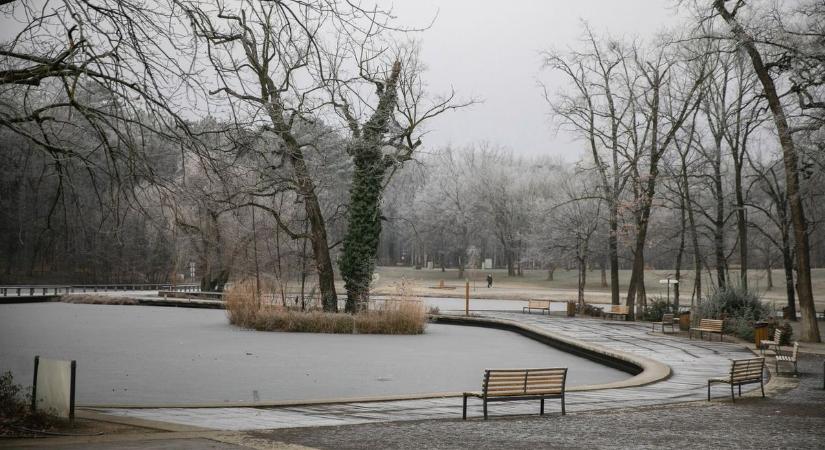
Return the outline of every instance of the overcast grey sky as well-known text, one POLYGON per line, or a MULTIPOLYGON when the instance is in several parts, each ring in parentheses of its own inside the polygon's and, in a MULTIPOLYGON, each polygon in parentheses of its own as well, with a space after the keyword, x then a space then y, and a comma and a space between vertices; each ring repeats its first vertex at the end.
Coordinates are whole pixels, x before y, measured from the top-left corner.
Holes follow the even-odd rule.
POLYGON ((519 154, 560 156, 569 161, 577 159, 583 145, 562 132, 555 133, 550 121, 549 110, 537 85, 539 77, 555 92, 561 79, 541 70, 540 51, 549 48, 564 49, 578 45, 582 35, 582 20, 587 21, 595 33, 646 39, 679 20, 672 0, 524 0, 505 2, 478 0, 394 0, 394 11, 401 23, 419 26, 426 23, 437 14, 435 24, 421 36, 422 57, 428 68, 427 79, 433 92, 448 92, 452 85, 461 97, 478 97, 485 102, 435 120, 431 126, 432 131, 425 139, 425 146, 430 149, 449 144, 460 146, 484 140, 507 147, 519 154))

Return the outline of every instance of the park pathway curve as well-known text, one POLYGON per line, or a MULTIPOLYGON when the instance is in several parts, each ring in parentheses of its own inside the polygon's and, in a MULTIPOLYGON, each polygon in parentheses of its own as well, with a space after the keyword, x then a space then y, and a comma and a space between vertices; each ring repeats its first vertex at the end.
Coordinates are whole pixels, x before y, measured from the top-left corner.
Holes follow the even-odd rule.
MULTIPOLYGON (((480 317, 525 325, 549 334, 583 342, 593 346, 650 359, 670 367, 671 375, 663 380, 641 386, 568 392, 566 401, 567 413, 657 405, 707 399, 707 378, 723 376, 728 372, 731 359, 754 357, 742 344, 702 340, 690 340, 685 336, 651 333, 650 324, 505 312, 486 311, 480 317)), ((349 425, 374 422, 433 419, 456 419, 461 417, 461 397, 444 397, 423 399, 275 407, 195 408, 110 408, 93 410, 99 413, 217 430, 244 430, 349 425)), ((538 401, 494 403, 490 406, 491 417, 538 413, 538 401)), ((468 417, 481 416, 481 401, 469 399, 468 417)), ((546 411, 552 416, 558 410, 558 401, 549 400, 546 411)), ((714 388, 714 397, 725 398, 729 391, 723 386, 714 388)))

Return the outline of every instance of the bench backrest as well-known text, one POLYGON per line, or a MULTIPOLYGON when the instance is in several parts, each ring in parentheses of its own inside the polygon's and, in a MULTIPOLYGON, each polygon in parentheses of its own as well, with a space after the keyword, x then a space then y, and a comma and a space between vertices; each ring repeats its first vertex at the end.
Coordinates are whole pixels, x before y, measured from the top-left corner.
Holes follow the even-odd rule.
POLYGON ((781 341, 782 331, 781 329, 777 328, 775 331, 773 340, 776 345, 779 345, 780 341, 781 341))
POLYGON ((700 328, 717 332, 722 332, 723 324, 723 320, 711 319, 700 319, 699 329, 700 328))
POLYGON ((662 323, 672 323, 674 318, 674 314, 663 314, 662 319, 662 323))
POLYGON ((732 362, 730 377, 732 382, 736 383, 749 381, 753 381, 762 379, 764 367, 764 358, 757 358, 734 360, 732 362))
POLYGON ((611 308, 609 312, 615 314, 629 314, 629 310, 627 306, 623 305, 611 305, 611 308))
POLYGON ((484 379, 482 387, 482 394, 488 397, 505 396, 548 395, 563 394, 565 387, 567 368, 541 368, 537 369, 491 369, 485 370, 484 379))
POLYGON ((550 304, 550 300, 529 300, 528 305, 529 308, 547 308, 549 309, 550 304))

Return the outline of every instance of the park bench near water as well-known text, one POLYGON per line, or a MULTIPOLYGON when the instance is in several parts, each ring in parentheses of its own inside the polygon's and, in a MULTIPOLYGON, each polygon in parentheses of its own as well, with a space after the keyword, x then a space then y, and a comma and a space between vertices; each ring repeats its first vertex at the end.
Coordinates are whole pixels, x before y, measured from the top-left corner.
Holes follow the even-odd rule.
POLYGON ((528 313, 532 310, 537 310, 542 311, 546 311, 549 316, 550 308, 550 300, 529 300, 527 306, 523 307, 523 313, 528 311, 528 313))
POLYGON ((565 415, 565 387, 567 368, 541 368, 537 369, 485 369, 481 392, 463 392, 463 419, 467 419, 467 398, 471 396, 481 398, 483 402, 483 409, 484 419, 488 419, 488 412, 487 403, 495 401, 508 401, 540 399, 540 415, 544 415, 544 399, 557 398, 561 399, 561 413, 565 415))
POLYGON ((704 332, 713 333, 719 333, 720 337, 720 343, 723 339, 723 326, 724 322, 723 320, 709 319, 701 319, 699 326, 695 327, 691 327, 689 330, 689 338, 693 339, 692 338, 693 331, 699 331, 700 335, 701 340, 704 332))
POLYGON ((708 401, 710 401, 711 384, 716 383, 725 383, 730 385, 732 401, 735 401, 734 390, 734 386, 738 386, 739 395, 741 398, 741 385, 746 384, 760 383, 762 393, 762 397, 765 397, 764 390, 764 380, 763 375, 765 363, 765 359, 761 357, 757 358, 734 360, 733 359, 729 375, 723 378, 714 378, 708 380, 708 401))

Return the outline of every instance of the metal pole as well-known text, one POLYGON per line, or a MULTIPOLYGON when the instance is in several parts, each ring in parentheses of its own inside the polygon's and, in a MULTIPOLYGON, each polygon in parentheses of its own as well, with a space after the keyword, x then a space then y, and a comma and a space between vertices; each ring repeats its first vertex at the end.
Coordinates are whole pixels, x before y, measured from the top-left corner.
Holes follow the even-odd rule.
POLYGON ((469 317, 469 311, 470 291, 470 285, 469 280, 467 280, 465 286, 465 315, 469 317))

